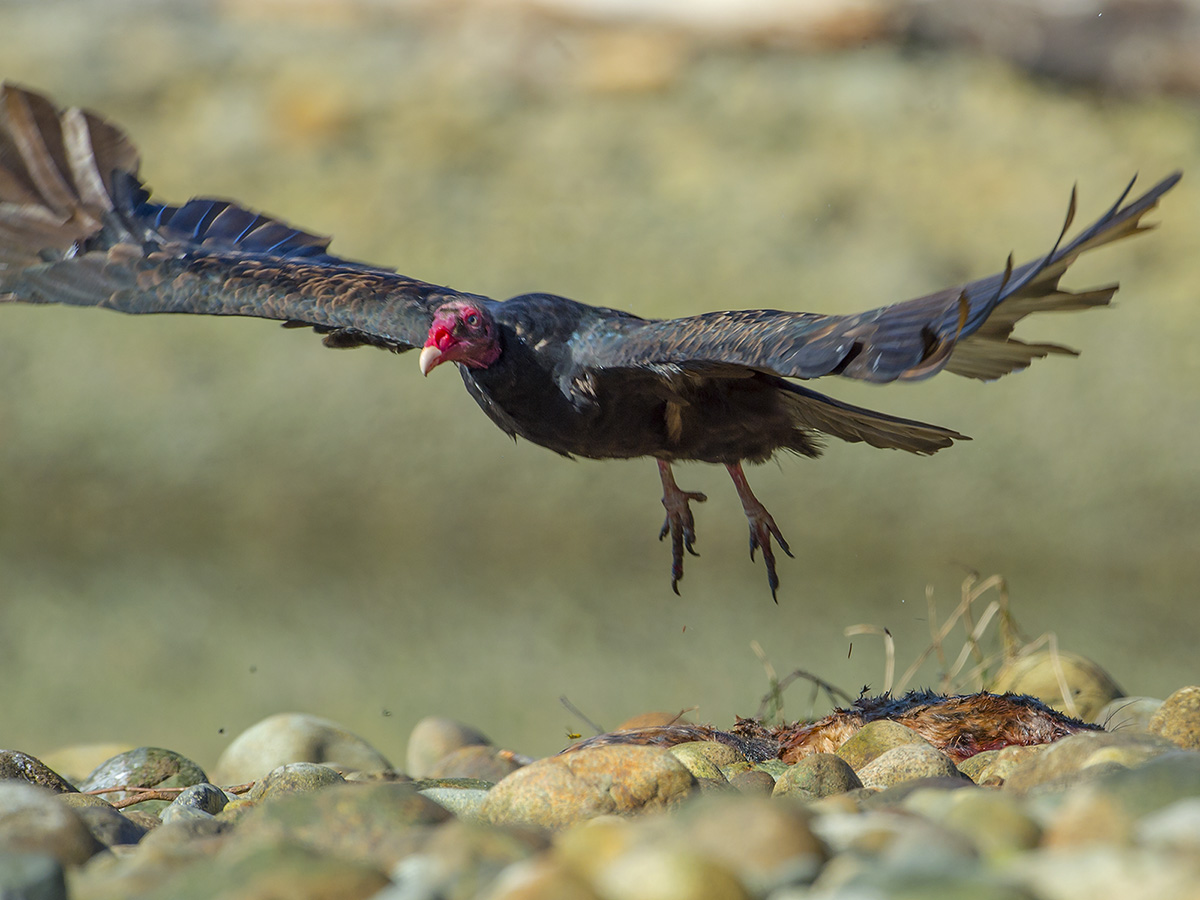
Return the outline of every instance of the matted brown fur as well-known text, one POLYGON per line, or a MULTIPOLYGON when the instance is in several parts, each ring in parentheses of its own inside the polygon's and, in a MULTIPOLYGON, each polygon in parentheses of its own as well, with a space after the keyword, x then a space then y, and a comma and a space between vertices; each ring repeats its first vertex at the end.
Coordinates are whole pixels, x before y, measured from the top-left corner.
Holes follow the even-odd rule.
POLYGON ((623 743, 668 747, 693 741, 708 740, 729 745, 754 762, 777 758, 790 765, 804 757, 818 752, 834 752, 867 723, 885 718, 909 727, 958 763, 980 752, 1010 746, 1048 743, 1075 732, 1100 730, 1100 726, 1071 718, 1026 695, 983 693, 949 696, 924 691, 893 698, 890 694, 859 698, 850 708, 838 709, 818 721, 767 728, 754 719, 741 719, 727 732, 710 725, 678 724, 619 730, 580 741, 565 749, 564 753, 590 746, 623 743))

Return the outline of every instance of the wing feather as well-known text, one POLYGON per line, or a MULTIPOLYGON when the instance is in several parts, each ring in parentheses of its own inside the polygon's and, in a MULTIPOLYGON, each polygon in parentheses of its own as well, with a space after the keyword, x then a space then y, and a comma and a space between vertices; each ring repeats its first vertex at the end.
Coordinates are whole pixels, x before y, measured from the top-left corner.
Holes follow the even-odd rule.
MULTIPOLYGON (((968 377, 992 379, 1027 366, 1033 359, 1074 350, 1048 343, 1026 343, 1011 337, 1014 324, 1029 313, 1056 310, 1079 310, 1108 304, 1117 285, 1076 293, 1059 288, 1059 279, 1081 253, 1149 228, 1139 221, 1181 177, 1174 173, 1128 204, 1123 205, 1132 183, 1113 207, 1064 247, 1061 239, 1046 256, 970 283, 897 304, 852 315, 839 316, 774 310, 720 311, 671 320, 602 320, 574 339, 576 364, 588 368, 696 363, 727 363, 785 377, 812 378, 835 374, 873 382, 926 378, 944 369, 968 377)), ((1073 217, 1075 200, 1073 192, 1064 235, 1073 217)))
POLYGON ((12 85, 0 87, 0 300, 98 306, 135 314, 182 313, 259 317, 313 327, 332 346, 378 345, 399 351, 422 345, 436 307, 452 298, 468 295, 328 254, 328 239, 225 200, 198 198, 178 206, 152 202, 137 178, 138 154, 119 129, 80 109, 57 110, 47 98, 12 85))

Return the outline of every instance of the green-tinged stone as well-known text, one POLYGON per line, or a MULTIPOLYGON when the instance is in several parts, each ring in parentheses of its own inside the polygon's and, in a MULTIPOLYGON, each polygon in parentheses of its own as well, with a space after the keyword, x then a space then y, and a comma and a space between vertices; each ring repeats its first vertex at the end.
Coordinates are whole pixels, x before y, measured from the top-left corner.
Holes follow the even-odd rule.
POLYGON ((780 759, 768 759, 755 764, 755 768, 768 772, 776 781, 790 767, 780 759))
POLYGON ((672 749, 690 748, 687 753, 701 755, 722 769, 740 763, 748 762, 744 755, 729 745, 716 741, 694 741, 676 745, 672 749))
POLYGON ((884 753, 897 747, 909 744, 932 746, 921 735, 905 726, 890 720, 882 719, 867 723, 838 748, 836 755, 845 761, 856 773, 864 766, 884 753))
POLYGON ((1004 784, 1011 773, 1047 748, 1048 744, 1022 746, 1014 745, 995 750, 981 752, 958 764, 959 770, 981 786, 998 787, 1004 784))
POLYGON ((48 789, 58 793, 67 793, 76 791, 74 786, 50 767, 37 758, 23 752, 14 750, 0 750, 0 782, 9 780, 23 782, 48 789))
MULTIPOLYGON (((712 755, 701 745, 712 742, 693 742, 675 745, 667 751, 678 760, 699 780, 705 780, 712 782, 725 783, 727 779, 719 764, 712 759, 712 755)), ((739 757, 740 762, 746 762, 739 757)))
POLYGON ((342 775, 330 767, 315 763, 300 762, 283 765, 273 770, 257 782, 247 795, 247 799, 254 802, 296 794, 317 791, 332 785, 344 784, 345 780, 342 775))
POLYGON ((797 796, 802 799, 816 799, 862 787, 863 783, 850 765, 838 755, 827 753, 817 753, 803 758, 793 765, 786 768, 775 783, 774 796, 797 796))
POLYGON ((886 751, 859 769, 856 773, 865 787, 890 788, 916 779, 949 778, 969 783, 946 754, 923 742, 905 744, 886 751))
MULTIPOLYGON (((186 787, 209 780, 203 769, 193 761, 171 750, 153 747, 140 747, 117 755, 102 763, 90 773, 80 786, 82 792, 125 786, 152 788, 186 787)), ((136 805, 139 810, 158 813, 169 805, 169 800, 148 800, 136 805)), ((104 794, 104 798, 112 802, 129 798, 135 792, 111 791, 104 794)))
POLYGON ((767 772, 757 769, 750 770, 734 773, 728 780, 729 785, 741 794, 768 796, 772 794, 776 783, 774 778, 767 772))

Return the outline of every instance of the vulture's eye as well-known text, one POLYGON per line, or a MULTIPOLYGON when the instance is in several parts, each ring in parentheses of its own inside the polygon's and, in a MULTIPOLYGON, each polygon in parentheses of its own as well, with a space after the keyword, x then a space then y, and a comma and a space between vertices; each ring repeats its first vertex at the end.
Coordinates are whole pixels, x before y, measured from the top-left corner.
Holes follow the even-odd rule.
POLYGON ((478 327, 481 323, 481 317, 476 313, 470 313, 465 317, 465 321, 468 326, 472 328, 478 327))

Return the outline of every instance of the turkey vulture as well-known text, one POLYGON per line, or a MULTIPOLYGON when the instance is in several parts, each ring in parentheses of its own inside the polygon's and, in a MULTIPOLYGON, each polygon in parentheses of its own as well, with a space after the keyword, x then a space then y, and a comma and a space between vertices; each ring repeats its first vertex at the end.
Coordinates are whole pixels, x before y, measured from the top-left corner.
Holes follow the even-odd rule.
POLYGON ((1146 229, 1140 220, 1180 178, 1177 172, 1126 204, 1131 184, 1107 213, 1069 242, 1064 241, 1075 211, 1074 193, 1060 238, 1045 256, 961 286, 850 316, 760 309, 712 312, 660 321, 539 292, 500 301, 420 281, 328 253, 328 240, 222 199, 193 199, 179 206, 155 202, 138 180, 138 153, 119 128, 82 109, 59 110, 44 96, 8 84, 0 92, 0 301, 102 306, 128 313, 184 313, 260 317, 315 330, 329 347, 375 346, 398 352, 418 348, 421 373, 454 361, 471 396, 499 428, 569 457, 610 458, 654 457, 660 473, 666 518, 659 537, 672 539, 671 587, 678 593, 685 550, 694 554, 695 529, 690 504, 706 498, 676 485, 671 466, 684 459, 723 464, 731 475, 749 523, 751 558, 761 548, 773 597, 778 585, 772 541, 792 555, 776 523, 747 483, 742 464, 763 462, 782 450, 816 458, 822 435, 928 455, 966 437, 955 431, 842 403, 792 381, 835 375, 874 382, 927 378, 943 370, 982 380, 995 379, 1050 354, 1075 354, 1061 345, 1023 342, 1011 336, 1015 323, 1032 312, 1085 309, 1108 304, 1116 284, 1076 293, 1059 288, 1060 277, 1081 252, 1146 229))

